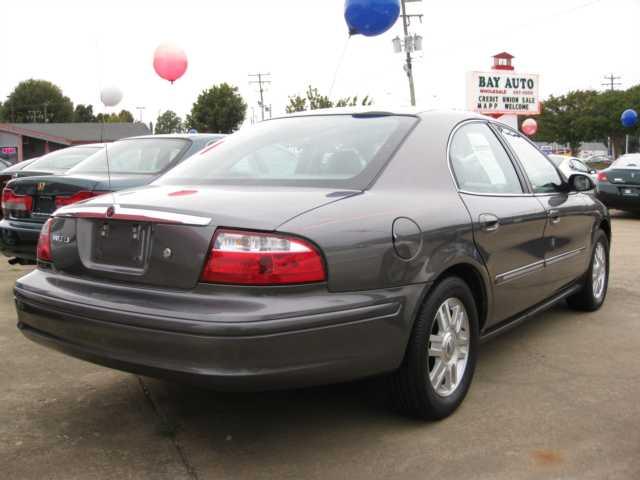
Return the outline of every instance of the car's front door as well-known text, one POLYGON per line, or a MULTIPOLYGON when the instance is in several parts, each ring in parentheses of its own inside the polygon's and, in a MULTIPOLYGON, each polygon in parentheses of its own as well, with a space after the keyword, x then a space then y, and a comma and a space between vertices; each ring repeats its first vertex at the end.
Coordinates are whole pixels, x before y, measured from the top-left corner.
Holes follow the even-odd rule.
POLYGON ((483 121, 473 121, 459 127, 452 137, 450 149, 450 161, 459 191, 473 221, 474 239, 492 280, 493 298, 491 313, 486 326, 505 320, 530 307, 544 298, 542 291, 544 280, 544 230, 547 219, 545 210, 537 199, 530 192, 526 183, 493 130, 483 121))
POLYGON ((501 133, 513 151, 526 174, 536 198, 546 210, 548 219, 545 231, 545 272, 547 297, 578 278, 586 271, 590 254, 589 247, 592 230, 593 218, 589 213, 589 203, 584 193, 570 192, 567 185, 555 166, 528 140, 518 133, 505 127, 499 127, 501 133))

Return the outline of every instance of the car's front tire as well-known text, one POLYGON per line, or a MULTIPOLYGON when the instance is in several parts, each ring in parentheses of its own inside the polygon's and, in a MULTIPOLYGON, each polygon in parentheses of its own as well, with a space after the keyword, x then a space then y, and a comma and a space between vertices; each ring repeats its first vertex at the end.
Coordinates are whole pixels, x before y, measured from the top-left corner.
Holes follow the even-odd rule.
POLYGON ((464 281, 457 277, 447 277, 436 285, 428 295, 415 322, 402 366, 391 377, 392 398, 395 405, 402 413, 427 420, 441 419, 453 413, 463 400, 470 386, 476 365, 478 342, 478 315, 476 305, 470 289, 464 281))
POLYGON ((600 308, 604 302, 608 290, 609 272, 609 243, 608 238, 603 230, 598 230, 595 234, 589 269, 586 274, 582 290, 575 294, 567 298, 567 302, 571 308, 584 311, 594 311, 600 308))

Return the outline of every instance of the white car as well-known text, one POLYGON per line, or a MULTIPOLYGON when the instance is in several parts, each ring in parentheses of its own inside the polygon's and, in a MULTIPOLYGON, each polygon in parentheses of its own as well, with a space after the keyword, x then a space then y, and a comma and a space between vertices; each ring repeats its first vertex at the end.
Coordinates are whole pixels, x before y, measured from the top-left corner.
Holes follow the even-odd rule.
POLYGON ((589 168, 583 161, 575 157, 569 157, 569 156, 550 154, 548 157, 564 175, 567 178, 574 174, 579 173, 586 174, 590 176, 594 182, 597 182, 597 170, 589 168))

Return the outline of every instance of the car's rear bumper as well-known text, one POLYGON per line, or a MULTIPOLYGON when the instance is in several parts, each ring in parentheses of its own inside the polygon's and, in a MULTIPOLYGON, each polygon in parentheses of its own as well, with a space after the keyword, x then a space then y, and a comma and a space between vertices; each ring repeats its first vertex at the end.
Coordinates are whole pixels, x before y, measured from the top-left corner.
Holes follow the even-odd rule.
POLYGON ((32 261, 36 261, 36 248, 41 228, 43 224, 32 222, 17 222, 3 218, 0 222, 0 252, 8 257, 16 257, 32 261))
MULTIPOLYGON (((598 184, 597 198, 609 208, 624 210, 633 210, 640 211, 640 196, 623 196, 620 190, 622 186, 616 185, 610 185, 598 184)), ((629 186, 629 188, 640 190, 640 186, 629 186)))
POLYGON ((328 293, 325 286, 273 290, 262 296, 246 288, 207 288, 189 292, 127 289, 102 283, 93 287, 85 280, 66 278, 37 270, 18 280, 15 290, 19 327, 24 335, 34 341, 73 356, 113 368, 151 376, 202 383, 223 390, 261 390, 332 383, 370 376, 394 370, 400 365, 411 330, 415 311, 425 289, 425 285, 353 293, 328 293))

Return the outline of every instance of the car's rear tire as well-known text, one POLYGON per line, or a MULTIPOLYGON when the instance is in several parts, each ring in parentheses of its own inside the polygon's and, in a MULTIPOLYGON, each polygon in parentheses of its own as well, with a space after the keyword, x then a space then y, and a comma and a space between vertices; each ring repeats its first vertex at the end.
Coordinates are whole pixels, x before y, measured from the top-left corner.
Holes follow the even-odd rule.
POLYGON ((594 240, 589 268, 585 276, 583 287, 579 292, 567 298, 567 302, 571 308, 584 311, 594 311, 600 308, 604 302, 607 293, 609 277, 609 243, 608 238, 603 230, 598 230, 594 236, 594 240))
POLYGON ((478 343, 478 315, 474 298, 468 285, 459 277, 447 277, 435 285, 425 300, 415 322, 403 363, 399 369, 391 376, 391 390, 392 400, 396 408, 405 414, 427 420, 437 420, 448 416, 455 411, 465 397, 471 383, 476 364, 478 343))

